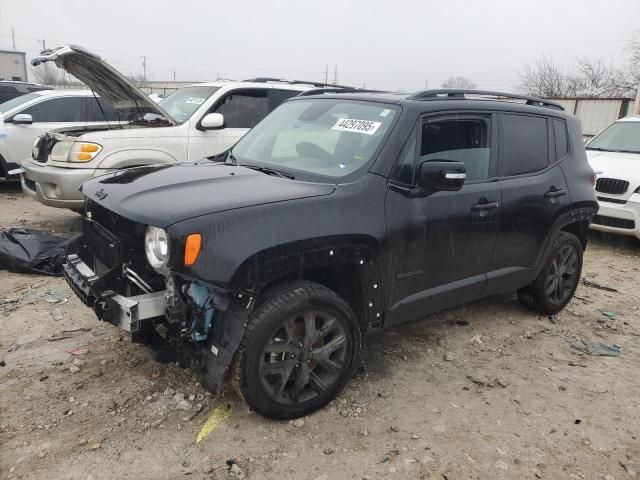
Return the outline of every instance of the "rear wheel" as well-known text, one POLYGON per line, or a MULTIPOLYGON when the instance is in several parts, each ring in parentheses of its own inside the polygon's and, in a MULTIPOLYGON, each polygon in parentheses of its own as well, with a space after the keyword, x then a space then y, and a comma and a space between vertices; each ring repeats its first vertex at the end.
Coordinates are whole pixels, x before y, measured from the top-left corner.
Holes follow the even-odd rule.
POLYGON ((564 308, 572 298, 580 280, 583 258, 582 245, 576 236, 567 232, 560 232, 556 238, 544 266, 539 275, 531 284, 518 291, 518 297, 524 305, 542 314, 555 314, 564 308))
POLYGON ((236 387, 252 409, 265 416, 278 419, 293 418, 307 414, 322 407, 336 397, 349 381, 360 347, 360 331, 356 318, 349 306, 336 294, 323 286, 309 282, 295 282, 283 289, 279 289, 253 312, 237 354, 233 376, 236 387))

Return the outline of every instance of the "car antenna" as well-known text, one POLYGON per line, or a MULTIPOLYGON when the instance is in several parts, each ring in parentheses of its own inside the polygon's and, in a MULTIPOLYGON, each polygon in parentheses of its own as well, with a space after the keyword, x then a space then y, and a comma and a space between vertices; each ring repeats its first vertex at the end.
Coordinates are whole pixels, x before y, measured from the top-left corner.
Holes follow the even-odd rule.
POLYGON ((111 127, 108 119, 105 112, 96 95, 94 90, 91 90, 91 91, 96 102, 99 108, 102 113, 105 120, 109 128, 110 130, 111 128, 111 127))

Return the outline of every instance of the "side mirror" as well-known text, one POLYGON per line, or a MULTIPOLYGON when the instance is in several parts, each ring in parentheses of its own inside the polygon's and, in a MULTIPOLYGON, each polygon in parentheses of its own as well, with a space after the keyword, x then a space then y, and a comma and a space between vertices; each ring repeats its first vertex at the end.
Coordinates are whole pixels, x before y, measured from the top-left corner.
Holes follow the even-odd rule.
POLYGON ((466 169, 464 163, 452 161, 435 160, 433 161, 425 161, 420 164, 416 181, 418 186, 427 191, 455 191, 459 190, 463 187, 466 177, 466 169))
POLYGON ((200 123, 200 127, 205 130, 219 129, 224 128, 224 123, 225 123, 223 115, 219 113, 209 113, 203 117, 200 123))
POLYGON ((32 115, 28 114, 16 114, 12 119, 12 123, 17 124, 32 124, 33 120, 32 115))

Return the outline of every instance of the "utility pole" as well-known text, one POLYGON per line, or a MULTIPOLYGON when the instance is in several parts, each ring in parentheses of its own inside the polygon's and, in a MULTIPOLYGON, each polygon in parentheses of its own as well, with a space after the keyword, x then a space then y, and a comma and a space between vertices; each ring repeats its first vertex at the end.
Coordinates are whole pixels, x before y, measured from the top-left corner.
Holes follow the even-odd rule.
POLYGON ((11 30, 12 42, 13 50, 16 50, 15 36, 14 29, 12 26, 11 30))
POLYGON ((173 80, 175 83, 176 79, 176 72, 174 69, 173 74, 173 80))
POLYGON ((338 84, 338 68, 336 64, 334 71, 334 85, 338 84))
POLYGON ((144 56, 142 57, 143 75, 143 81, 146 82, 146 56, 144 56))
POLYGON ((46 44, 44 39, 39 41, 42 43, 42 49, 43 51, 46 50, 46 44))
POLYGON ((425 89, 428 89, 428 80, 425 80, 425 89))
POLYGON ((640 81, 637 87, 636 95, 634 103, 633 112, 634 115, 640 115, 640 81))

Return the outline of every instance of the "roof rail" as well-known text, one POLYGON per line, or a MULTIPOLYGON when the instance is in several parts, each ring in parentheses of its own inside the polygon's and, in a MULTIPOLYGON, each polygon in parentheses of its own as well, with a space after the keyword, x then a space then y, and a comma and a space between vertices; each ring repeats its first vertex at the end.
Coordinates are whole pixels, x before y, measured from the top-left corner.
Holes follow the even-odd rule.
POLYGON ((353 89, 354 87, 312 81, 298 80, 283 79, 268 77, 259 77, 255 78, 242 80, 246 82, 267 83, 272 82, 276 83, 297 84, 302 84, 311 85, 318 88, 323 87, 339 89, 353 89))
POLYGON ((418 100, 430 100, 453 99, 465 99, 467 95, 485 97, 493 97, 498 100, 524 100, 526 105, 530 105, 551 108, 561 110, 565 110, 560 104, 552 101, 539 98, 513 94, 500 92, 477 90, 451 89, 436 89, 434 90, 425 90, 414 93, 407 99, 418 100))
POLYGON ((308 96, 326 93, 386 93, 382 91, 376 90, 363 89, 354 87, 340 87, 334 88, 335 86, 331 88, 325 87, 321 87, 308 90, 301 92, 297 97, 304 96, 308 96))

